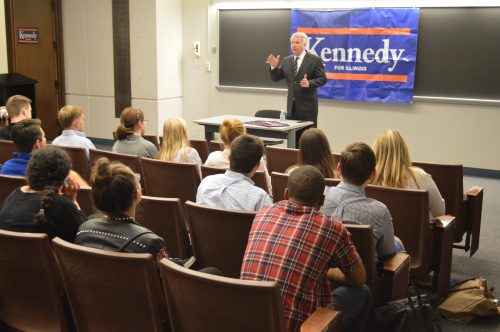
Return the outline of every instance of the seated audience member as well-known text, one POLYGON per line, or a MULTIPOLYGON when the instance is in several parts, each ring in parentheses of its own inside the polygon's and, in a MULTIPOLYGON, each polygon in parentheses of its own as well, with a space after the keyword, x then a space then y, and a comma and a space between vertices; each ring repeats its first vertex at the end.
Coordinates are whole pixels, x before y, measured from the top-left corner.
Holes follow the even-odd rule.
POLYGON ((288 325, 288 331, 299 331, 301 323, 320 306, 325 307, 333 303, 337 310, 342 310, 342 331, 363 331, 371 303, 371 291, 365 284, 366 274, 362 261, 351 241, 350 235, 339 220, 323 215, 319 210, 323 202, 324 196, 325 179, 316 167, 306 165, 298 168, 290 174, 284 200, 260 211, 254 219, 245 253, 241 271, 241 279, 253 280, 276 281, 281 290, 284 312, 288 325), (332 292, 331 282, 339 286, 332 292))
POLYGON ((230 169, 223 174, 219 174, 205 177, 201 182, 198 188, 197 195, 197 203, 204 204, 220 208, 227 208, 244 210, 257 211, 272 204, 270 196, 262 189, 256 186, 251 178, 258 169, 264 150, 264 146, 261 139, 257 137, 245 134, 236 138, 231 145, 229 157, 230 165, 230 169))
MULTIPOLYGON (((220 137, 223 142, 224 146, 224 151, 214 151, 210 153, 204 165, 214 167, 225 168, 229 168, 229 161, 228 157, 230 152, 230 146, 233 140, 237 137, 243 134, 246 134, 246 129, 241 121, 237 119, 230 120, 224 120, 221 124, 219 133, 220 137)), ((265 160, 262 157, 258 171, 262 171, 265 173, 269 190, 271 193, 271 179, 266 166, 265 160)))
POLYGON ((58 121, 63 131, 60 136, 56 137, 52 142, 52 144, 57 145, 75 147, 81 147, 86 149, 87 157, 89 156, 88 149, 95 149, 95 145, 87 138, 84 132, 85 116, 83 107, 71 105, 66 105, 59 110, 58 115, 58 121))
POLYGON ((0 174, 20 176, 25 176, 27 167, 33 151, 42 148, 46 146, 46 140, 44 132, 41 127, 41 122, 37 119, 26 119, 13 124, 11 132, 11 137, 17 148, 18 152, 14 152, 13 158, 5 162, 0 172, 0 174))
POLYGON ((341 220, 345 224, 362 224, 371 225, 373 229, 377 259, 380 263, 385 258, 394 254, 395 252, 404 250, 402 243, 398 238, 395 238, 391 215, 384 204, 365 195, 365 188, 372 181, 375 176, 375 156, 371 148, 367 145, 363 143, 354 143, 346 147, 346 148, 341 154, 340 161, 337 166, 338 173, 343 181, 336 187, 327 187, 325 190, 325 201, 323 206, 321 212, 329 216, 331 215, 341 220))
POLYGON ((111 151, 124 154, 135 155, 142 157, 155 158, 158 151, 155 145, 141 136, 144 135, 146 128, 147 120, 145 120, 143 111, 132 107, 128 107, 123 110, 120 117, 120 124, 116 130, 116 140, 111 151))
POLYGON ((299 146, 299 151, 297 164, 290 167, 285 171, 288 175, 295 169, 300 166, 307 165, 311 165, 318 168, 325 178, 337 178, 337 175, 332 154, 328 140, 323 131, 317 128, 311 128, 304 131, 300 137, 299 146))
POLYGON ((196 149, 190 147, 188 129, 184 119, 178 117, 176 118, 172 118, 164 122, 163 131, 163 137, 162 144, 157 155, 157 159, 166 161, 190 163, 200 166, 202 163, 201 159, 196 149))
POLYGON ((81 245, 106 250, 133 253, 149 253, 158 260, 165 257, 164 240, 148 229, 142 226, 135 220, 136 208, 141 199, 141 187, 135 175, 131 169, 119 162, 111 162, 106 158, 99 158, 92 169, 90 181, 92 188, 92 193, 95 207, 107 215, 105 215, 89 220, 79 227, 75 243, 81 245))
POLYGON ((80 186, 69 175, 71 167, 71 160, 65 151, 56 147, 47 146, 34 152, 29 162, 27 173, 27 179, 28 185, 20 187, 13 191, 0 208, 0 229, 22 232, 45 233, 51 238, 58 236, 66 241, 73 242, 79 226, 85 221, 86 217, 80 210, 77 200, 77 192, 80 186))
POLYGON ((377 159, 376 168, 376 175, 372 183, 376 185, 398 188, 415 189, 427 190, 429 193, 429 215, 431 221, 445 213, 445 202, 431 176, 422 169, 413 166, 407 146, 401 134, 396 130, 390 130, 384 131, 378 135, 373 145, 373 150, 377 159))
POLYGON ((15 95, 10 97, 7 101, 5 106, 6 106, 9 119, 9 123, 7 126, 0 128, 0 140, 11 140, 11 134, 12 126, 16 123, 25 119, 32 119, 32 113, 31 100, 28 98, 21 95, 15 95))

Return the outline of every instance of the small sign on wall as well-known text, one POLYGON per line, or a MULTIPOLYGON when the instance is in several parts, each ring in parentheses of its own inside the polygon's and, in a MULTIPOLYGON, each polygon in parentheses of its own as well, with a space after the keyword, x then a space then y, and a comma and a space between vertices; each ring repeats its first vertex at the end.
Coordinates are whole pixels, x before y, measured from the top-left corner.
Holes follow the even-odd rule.
POLYGON ((17 43, 22 44, 38 44, 39 42, 39 28, 35 27, 18 27, 17 30, 17 43))

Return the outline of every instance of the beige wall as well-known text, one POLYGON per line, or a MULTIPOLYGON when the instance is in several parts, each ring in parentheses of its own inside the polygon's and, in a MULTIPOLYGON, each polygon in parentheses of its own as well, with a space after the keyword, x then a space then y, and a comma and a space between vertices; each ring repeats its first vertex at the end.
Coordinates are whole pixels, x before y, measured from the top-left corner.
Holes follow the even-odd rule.
MULTIPOLYGON (((163 120, 172 116, 182 116, 182 94, 181 55, 182 49, 181 0, 130 0, 130 34, 132 97, 132 106, 141 108, 149 121, 147 133, 156 134, 161 130, 163 120)), ((67 103, 81 105, 88 109, 86 131, 88 136, 111 139, 111 134, 119 122, 114 115, 114 86, 112 16, 111 0, 72 0, 63 2, 62 10, 63 16, 66 90, 67 103)))
MULTIPOLYGON (((447 163, 461 163, 465 166, 496 170, 500 170, 500 155, 495 147, 500 141, 500 132, 497 128, 500 121, 500 107, 489 106, 416 102, 412 105, 400 105, 376 103, 347 102, 331 100, 320 100, 319 127, 325 131, 335 151, 340 151, 348 144, 355 141, 363 141, 371 145, 378 132, 388 128, 396 128, 402 132, 410 148, 412 159, 420 161, 429 161, 447 163)), ((258 109, 270 108, 283 109, 286 105, 286 98, 284 94, 278 94, 220 91, 216 89, 218 78, 218 54, 211 51, 211 46, 217 46, 217 36, 215 11, 208 0, 183 0, 183 90, 184 114, 188 121, 195 118, 227 114, 240 114, 251 115, 258 109), (201 40, 202 57, 197 61, 192 54, 191 47, 195 40, 201 40), (204 69, 205 62, 211 62, 212 72, 208 74, 204 69)), ((203 137, 203 132, 200 126, 191 123, 190 128, 192 136, 203 137)))
POLYGON ((0 1, 0 73, 7 73, 8 71, 7 50, 6 35, 5 18, 4 1, 0 1))

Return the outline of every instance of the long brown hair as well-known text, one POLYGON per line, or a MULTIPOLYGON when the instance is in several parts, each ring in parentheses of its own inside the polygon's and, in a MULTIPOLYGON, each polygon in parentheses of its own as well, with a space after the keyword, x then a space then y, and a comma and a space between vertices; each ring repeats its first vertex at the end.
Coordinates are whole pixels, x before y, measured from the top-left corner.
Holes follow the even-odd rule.
POLYGON ((323 131, 317 128, 309 128, 301 136, 299 142, 299 151, 297 163, 299 166, 306 165, 311 165, 317 167, 325 178, 336 178, 337 174, 332 154, 328 140, 323 131))

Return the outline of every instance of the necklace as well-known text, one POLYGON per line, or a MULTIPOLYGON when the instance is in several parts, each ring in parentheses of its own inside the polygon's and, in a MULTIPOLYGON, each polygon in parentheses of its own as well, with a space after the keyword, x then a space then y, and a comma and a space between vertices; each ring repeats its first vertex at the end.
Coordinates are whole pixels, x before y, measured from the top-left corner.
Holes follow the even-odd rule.
POLYGON ((136 220, 132 217, 128 216, 126 217, 118 217, 112 218, 112 220, 119 221, 130 221, 134 222, 136 220))

